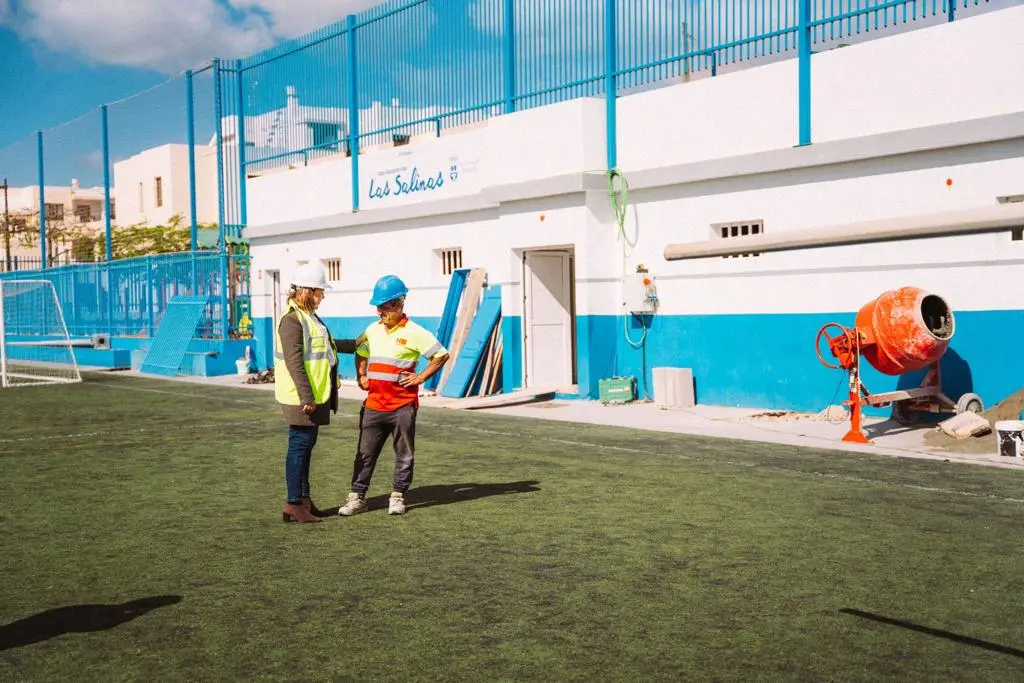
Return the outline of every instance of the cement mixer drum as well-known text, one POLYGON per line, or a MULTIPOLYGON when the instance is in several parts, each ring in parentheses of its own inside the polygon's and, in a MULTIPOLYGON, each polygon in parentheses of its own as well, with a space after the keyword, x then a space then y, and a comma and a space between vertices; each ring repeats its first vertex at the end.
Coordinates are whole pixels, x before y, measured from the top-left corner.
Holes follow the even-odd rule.
POLYGON ((886 375, 898 375, 926 368, 939 360, 945 352, 955 331, 955 322, 952 310, 942 298, 915 287, 905 287, 886 292, 860 309, 856 317, 855 326, 861 337, 861 354, 875 368, 886 375))

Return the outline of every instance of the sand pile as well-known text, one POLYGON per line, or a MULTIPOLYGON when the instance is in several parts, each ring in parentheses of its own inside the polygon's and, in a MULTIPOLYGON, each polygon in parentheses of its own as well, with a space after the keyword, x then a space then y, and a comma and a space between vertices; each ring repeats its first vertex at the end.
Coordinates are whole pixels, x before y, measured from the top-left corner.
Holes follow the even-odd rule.
POLYGON ((994 428, 994 422, 1006 420, 1018 420, 1024 407, 1024 388, 981 414, 993 425, 993 430, 985 435, 959 440, 949 437, 937 429, 925 435, 925 442, 928 446, 961 453, 976 454, 982 453, 995 455, 997 451, 997 443, 994 428))

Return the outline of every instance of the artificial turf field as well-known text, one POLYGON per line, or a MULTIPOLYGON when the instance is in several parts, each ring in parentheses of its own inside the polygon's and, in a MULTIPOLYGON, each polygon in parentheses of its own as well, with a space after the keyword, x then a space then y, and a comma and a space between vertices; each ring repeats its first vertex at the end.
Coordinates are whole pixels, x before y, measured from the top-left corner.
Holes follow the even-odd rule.
MULTIPOLYGON (((310 525, 282 524, 284 427, 272 393, 96 374, 77 385, 0 391, 0 571, 0 680, 636 681, 641 680, 1024 680, 1024 471, 502 417, 479 412, 421 409, 418 423, 416 477, 404 518, 385 514, 393 462, 389 443, 374 476, 370 513, 310 525)), ((348 491, 359 404, 347 401, 316 447, 311 476, 317 506, 336 509, 348 491)))

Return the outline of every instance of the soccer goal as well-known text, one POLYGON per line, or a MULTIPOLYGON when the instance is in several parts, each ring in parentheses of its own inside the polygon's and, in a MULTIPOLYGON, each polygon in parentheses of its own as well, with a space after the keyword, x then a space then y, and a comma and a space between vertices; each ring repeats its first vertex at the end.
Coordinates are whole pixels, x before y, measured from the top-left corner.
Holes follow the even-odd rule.
POLYGON ((82 382, 81 376, 61 307, 52 282, 45 280, 0 280, 0 384, 5 387, 82 382))

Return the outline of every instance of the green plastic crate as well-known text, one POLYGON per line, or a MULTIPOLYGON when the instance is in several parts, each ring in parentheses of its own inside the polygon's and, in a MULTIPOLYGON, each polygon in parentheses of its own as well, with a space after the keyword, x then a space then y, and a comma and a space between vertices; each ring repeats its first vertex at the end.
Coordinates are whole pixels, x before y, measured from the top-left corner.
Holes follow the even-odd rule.
POLYGON ((627 403, 636 399, 636 377, 613 377, 599 380, 599 394, 600 400, 604 403, 627 403))

